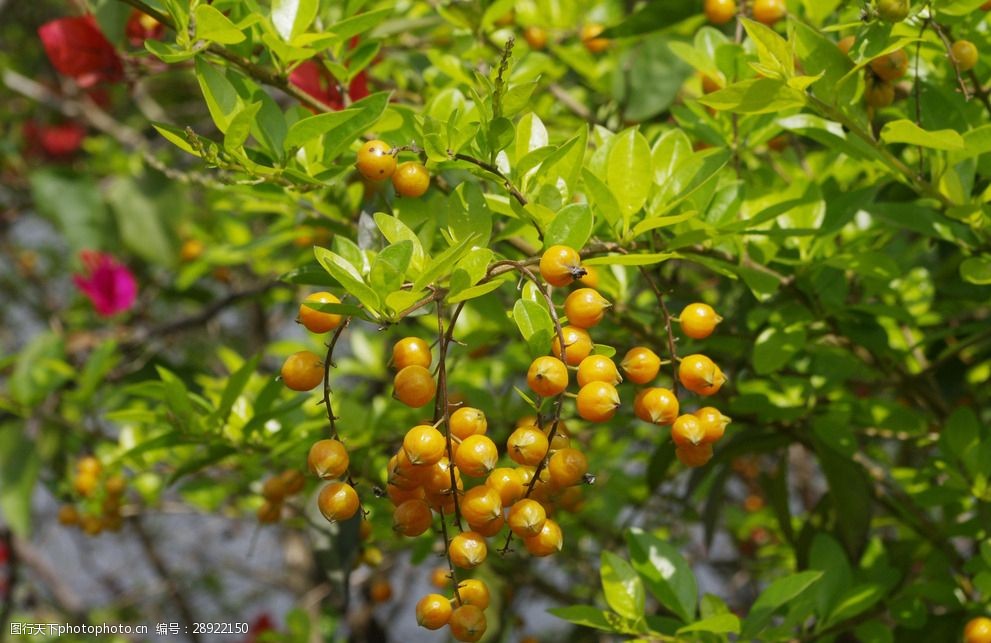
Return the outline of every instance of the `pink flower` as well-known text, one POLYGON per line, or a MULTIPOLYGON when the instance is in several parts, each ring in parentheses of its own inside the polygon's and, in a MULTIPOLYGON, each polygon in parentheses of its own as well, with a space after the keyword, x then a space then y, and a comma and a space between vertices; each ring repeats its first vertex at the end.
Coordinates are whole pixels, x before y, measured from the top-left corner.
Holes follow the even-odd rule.
POLYGON ((97 313, 102 316, 108 317, 131 308, 137 296, 137 282, 129 269, 118 262, 111 255, 95 251, 85 250, 80 253, 86 275, 73 274, 73 280, 79 290, 90 299, 97 313))

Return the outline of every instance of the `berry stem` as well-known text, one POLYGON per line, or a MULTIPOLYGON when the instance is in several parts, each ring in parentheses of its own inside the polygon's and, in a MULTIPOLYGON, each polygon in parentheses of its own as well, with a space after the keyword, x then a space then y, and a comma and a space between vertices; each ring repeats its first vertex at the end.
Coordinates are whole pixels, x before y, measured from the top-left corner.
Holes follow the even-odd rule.
POLYGON ((454 153, 448 149, 448 153, 451 158, 468 162, 473 164, 496 176, 502 183, 505 188, 515 199, 521 206, 526 206, 529 202, 519 189, 515 187, 508 177, 507 177, 494 165, 467 154, 459 153, 454 153))
POLYGON ((439 509, 442 536, 444 541, 444 549, 454 590, 455 597, 458 603, 461 604, 461 599, 459 590, 456 570, 450 555, 450 542, 443 505, 439 509))
MULTIPOLYGON (((453 499, 455 523, 460 532, 464 531, 462 526, 456 476, 456 468, 453 455, 453 444, 450 428, 450 410, 448 400, 446 359, 448 347, 452 340, 455 326, 458 318, 464 307, 464 302, 460 302, 455 309, 446 330, 444 326, 444 312, 442 300, 437 300, 437 307, 439 357, 437 370, 438 390, 435 402, 434 421, 438 422, 443 421, 445 429, 446 446, 451 484, 451 491, 453 499)), ((445 550, 447 547, 447 541, 445 536, 445 550)), ((441 514, 443 523, 443 512, 441 514)))
MULTIPOLYGON (((345 317, 332 336, 330 341, 327 345, 327 351, 323 364, 324 371, 323 384, 323 397, 322 402, 326 410, 332 439, 341 441, 336 425, 336 416, 333 410, 331 401, 332 393, 330 385, 330 369, 333 364, 333 353, 340 337, 350 324, 352 317, 345 317)), ((353 488, 355 484, 349 467, 345 474, 346 483, 353 488)), ((367 514, 359 497, 359 510, 363 518, 367 514)))
POLYGON ((665 329, 670 360, 672 367, 672 390, 675 396, 678 396, 679 383, 678 378, 678 363, 679 359, 676 351, 672 326, 672 322, 673 318, 667 308, 664 295, 654 280, 643 266, 638 269, 655 296, 661 309, 664 320, 665 329))

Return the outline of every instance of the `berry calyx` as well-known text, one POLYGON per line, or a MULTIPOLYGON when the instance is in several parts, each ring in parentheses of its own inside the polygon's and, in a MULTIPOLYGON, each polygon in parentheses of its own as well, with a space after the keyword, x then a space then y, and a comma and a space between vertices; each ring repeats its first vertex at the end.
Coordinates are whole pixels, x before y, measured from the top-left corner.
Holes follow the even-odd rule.
POLYGON ((978 58, 978 51, 976 47, 972 42, 965 40, 957 40, 951 47, 950 56, 952 61, 959 71, 964 72, 971 70, 976 66, 978 58))
POLYGON ((579 364, 576 378, 578 383, 582 387, 591 382, 599 381, 608 383, 613 385, 617 385, 623 380, 614 362, 609 358, 603 355, 589 355, 579 364))
POLYGON ((392 182, 397 194, 402 197, 409 197, 414 198, 422 196, 428 190, 430 183, 430 175, 424 165, 415 161, 408 161, 398 165, 392 175, 392 182))
POLYGON ((484 537, 473 531, 465 531, 453 537, 449 545, 449 554, 452 564, 462 569, 470 569, 481 564, 487 558, 487 547, 484 537))
POLYGON ((432 400, 436 392, 436 384, 429 370, 421 365, 410 365, 399 371, 394 378, 394 397, 404 404, 414 408, 422 407, 432 400))
POLYGON ((697 446, 703 442, 705 435, 705 430, 698 418, 694 415, 689 414, 685 414, 678 417, 673 424, 671 433, 672 439, 678 447, 691 446, 697 446))
POLYGON ((557 358, 562 359, 570 366, 576 366, 592 352, 593 344, 590 336, 584 329, 569 325, 562 328, 560 333, 563 337, 564 343, 564 354, 562 358, 561 343, 561 338, 555 333, 552 343, 552 352, 557 358))
POLYGON ((280 372, 283 381, 289 389, 301 392, 312 390, 322 382, 324 373, 323 365, 320 357, 310 351, 300 351, 289 356, 284 362, 280 372))
POLYGON ((722 319, 711 306, 703 303, 693 303, 685 307, 679 316, 682 332, 687 336, 693 339, 703 339, 711 335, 716 326, 722 319))
POLYGON ((610 307, 611 303, 595 290, 591 288, 580 288, 570 293, 564 302, 565 313, 571 326, 587 329, 597 325, 602 319, 606 310, 610 307))
POLYGON ((528 368, 527 379, 529 387, 538 395, 542 397, 553 397, 562 393, 566 390, 569 380, 569 376, 566 365, 558 358, 547 356, 542 356, 535 359, 528 368))
POLYGON ((324 439, 316 442, 311 446, 307 459, 308 468, 312 474, 322 479, 337 479, 344 475, 349 466, 349 454, 341 441, 336 439, 324 439))
POLYGON ((478 641, 485 632, 487 625, 483 611, 474 605, 464 605, 454 610, 449 622, 452 637, 459 641, 471 643, 478 641))
POLYGON ((558 552, 563 548, 563 534, 558 524, 553 519, 547 518, 538 534, 524 538, 524 546, 531 555, 539 557, 549 556, 558 552))
POLYGON ((344 482, 331 482, 322 489, 318 497, 318 507, 324 517, 331 522, 338 522, 350 519, 356 514, 360 504, 357 494, 352 486, 344 482))
POLYGON ((392 147, 380 140, 371 140, 362 145, 357 154, 356 166, 361 175, 367 179, 375 181, 387 179, 392 176, 396 169, 397 163, 396 158, 392 153, 392 147))
POLYGON ((392 356, 392 365, 398 370, 402 370, 408 366, 417 365, 425 368, 429 368, 432 362, 432 357, 429 344, 424 340, 418 337, 405 337, 397 342, 393 347, 392 356))
POLYGON ((508 515, 508 524, 513 533, 522 538, 536 535, 540 533, 547 518, 545 508, 537 501, 527 498, 518 501, 511 506, 508 515))
POLYGON ((705 355, 693 354, 682 359, 679 365, 678 374, 679 380, 686 389, 703 396, 709 396, 718 392, 726 380, 725 376, 715 363, 705 355))
POLYGON ((634 411, 637 417, 644 421, 659 425, 665 425, 672 424, 678 416, 680 407, 678 400, 671 390, 659 387, 652 387, 641 390, 637 395, 634 402, 634 411))
POLYGON ((704 6, 704 13, 709 22, 718 25, 722 25, 727 23, 735 17, 737 13, 737 6, 735 0, 706 0, 704 6))
POLYGON ((436 630, 448 624, 453 611, 450 600, 440 594, 432 593, 425 596, 419 600, 416 606, 416 617, 417 623, 421 626, 431 630, 436 630))
POLYGON ((418 425, 409 430, 406 434, 403 441, 403 451, 412 465, 432 465, 438 463, 445 454, 447 444, 444 435, 431 425, 418 425))
POLYGON ((651 349, 644 347, 634 347, 627 352, 620 364, 627 379, 636 384, 645 384, 653 380, 658 374, 661 364, 661 360, 651 349))
POLYGON ((547 249, 541 256, 539 267, 542 278, 549 284, 553 286, 564 286, 585 275, 586 271, 581 265, 581 259, 579 254, 575 249, 561 245, 555 245, 547 249))
POLYGON ((461 407, 451 414, 449 426, 452 435, 463 441, 474 435, 482 435, 486 433, 487 429, 487 420, 484 412, 476 408, 470 407, 461 407))
POLYGON ((330 292, 317 292, 307 296, 299 307, 298 316, 299 322, 311 332, 318 333, 325 333, 338 327, 342 319, 341 315, 328 312, 322 312, 309 306, 308 304, 339 304, 340 300, 330 292))
POLYGON ((583 419, 594 422, 604 422, 611 419, 620 405, 620 400, 618 392, 614 386, 605 382, 591 382, 580 389, 576 400, 578 413, 583 419))

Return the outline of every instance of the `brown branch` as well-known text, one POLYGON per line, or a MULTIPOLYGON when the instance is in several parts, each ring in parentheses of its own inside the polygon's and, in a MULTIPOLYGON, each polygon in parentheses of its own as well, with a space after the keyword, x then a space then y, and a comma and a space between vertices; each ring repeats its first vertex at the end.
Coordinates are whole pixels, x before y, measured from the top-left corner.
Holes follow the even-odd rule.
POLYGON ((496 176, 502 183, 505 188, 521 206, 525 206, 529 203, 526 198, 499 169, 499 168, 492 164, 467 154, 459 153, 454 153, 448 149, 448 153, 451 158, 468 162, 473 164, 496 176))
POLYGON ((639 266, 639 270, 641 274, 654 294, 662 311, 667 338, 667 342, 672 368, 672 390, 677 398, 679 385, 678 378, 678 357, 676 351, 672 326, 672 317, 667 308, 664 295, 656 283, 643 266, 639 266))
POLYGON ((930 20, 929 24, 942 41, 948 57, 954 70, 956 78, 964 97, 968 102, 972 96, 964 80, 959 67, 952 54, 952 44, 946 29, 934 20, 930 20))
POLYGON ((445 429, 446 447, 449 464, 448 468, 451 484, 451 492, 453 499, 455 523, 459 531, 463 532, 457 486, 456 469, 454 462, 454 453, 450 427, 450 412, 447 385, 447 367, 446 363, 448 347, 452 340, 454 328, 457 320, 466 302, 460 302, 454 312, 446 330, 444 326, 443 301, 437 300, 437 307, 439 356, 437 374, 437 393, 435 401, 434 418, 434 424, 443 421, 445 429))

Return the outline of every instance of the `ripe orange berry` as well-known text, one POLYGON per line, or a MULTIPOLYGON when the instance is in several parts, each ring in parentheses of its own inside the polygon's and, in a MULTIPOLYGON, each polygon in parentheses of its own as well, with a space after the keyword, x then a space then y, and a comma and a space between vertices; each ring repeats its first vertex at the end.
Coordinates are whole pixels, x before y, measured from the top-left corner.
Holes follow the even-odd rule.
POLYGON ((483 611, 474 605, 464 605, 454 610, 451 615, 449 623, 452 637, 459 641, 471 643, 478 641, 484 635, 487 625, 483 611))
POLYGON ((540 533, 522 539, 527 550, 531 555, 539 557, 547 556, 558 552, 563 548, 563 534, 558 524, 553 520, 548 517, 545 521, 540 533))
POLYGON ((843 54, 849 55, 849 53, 855 43, 856 37, 853 35, 849 35, 844 37, 838 41, 837 46, 843 54))
POLYGON ((564 305, 569 324, 576 327, 587 329, 597 325, 602 319, 606 310, 612 304, 593 288, 580 288, 570 293, 567 297, 564 305))
POLYGON ((661 359, 650 349, 642 346, 630 349, 626 354, 620 364, 628 380, 636 384, 645 384, 653 380, 658 374, 661 364, 661 359))
POLYGON ((410 365, 399 371, 394 378, 394 397, 407 406, 418 408, 423 406, 433 399, 436 392, 436 384, 429 370, 421 365, 410 365))
POLYGON ((423 164, 415 161, 408 161, 398 165, 392 175, 392 183, 398 196, 416 198, 421 196, 428 190, 430 183, 430 174, 423 164))
POLYGON ((713 454, 712 444, 701 444, 696 446, 690 445, 677 447, 675 453, 679 461, 685 466, 693 468, 704 466, 711 458, 713 454))
POLYGON ((421 626, 431 630, 435 630, 439 629, 448 623, 453 610, 449 599, 439 594, 433 593, 425 596, 418 601, 416 608, 416 617, 417 623, 421 626))
POLYGON ((528 370, 527 377, 528 384, 533 391, 542 397, 553 397, 562 393, 566 390, 569 379, 567 368, 560 359, 548 356, 542 356, 535 359, 531 364, 528 370))
POLYGON ((431 583, 439 589, 443 589, 450 585, 451 577, 449 570, 443 567, 438 567, 431 571, 431 583))
POLYGON ((694 339, 703 339, 711 335, 716 326, 722 319, 709 305, 702 303, 693 303, 685 307, 679 317, 681 328, 685 335, 694 339))
POLYGON ((388 601, 392 596, 392 590, 391 585, 388 580, 382 579, 378 579, 371 583, 369 590, 369 597, 372 602, 377 604, 388 601))
POLYGON ((111 496, 119 496, 123 494, 126 489, 127 481, 124 476, 118 474, 112 476, 106 480, 104 488, 107 494, 111 496))
POLYGON ((408 537, 416 537, 426 532, 431 526, 433 517, 429 505, 423 499, 410 499, 397 506, 393 513, 393 528, 396 532, 408 537))
POLYGON ((870 66, 875 75, 886 81, 894 81, 904 76, 908 69, 908 57, 903 48, 885 55, 874 59, 870 62, 870 66))
POLYGON ((314 389, 322 382, 324 374, 324 368, 319 356, 310 351, 301 351, 288 356, 281 369, 281 377, 288 388, 295 391, 308 391, 314 389))
POLYGON ((483 523, 473 523, 469 522, 469 527, 484 537, 492 537, 497 535, 502 529, 505 524, 505 520, 504 516, 500 514, 496 519, 483 523))
POLYGON ((476 477, 482 477, 488 474, 495 466, 498 460, 498 450, 494 442, 487 436, 478 434, 469 436, 463 440, 456 453, 454 460, 457 467, 466 475, 476 477))
POLYGON ((555 245, 547 249, 541 257, 539 267, 542 278, 549 284, 553 286, 564 286, 587 273, 581 265, 580 254, 572 248, 561 245, 555 245))
POLYGON ((432 362, 432 357, 429 344, 424 340, 418 337, 411 337, 402 338, 394 345, 392 353, 392 364, 397 370, 401 370, 408 366, 417 365, 425 368, 429 368, 432 362))
POLYGON ((490 593, 487 586, 482 580, 476 579, 467 579, 462 581, 458 585, 458 596, 460 600, 456 598, 456 602, 460 605, 473 605, 482 610, 486 610, 490 603, 490 593))
POLYGON ((316 442, 311 446, 307 459, 307 466, 311 473, 322 479, 334 479, 342 477, 349 467, 349 454, 341 441, 336 439, 324 439, 316 442))
POLYGON ((342 319, 341 315, 328 312, 322 312, 306 304, 339 304, 340 300, 330 292, 318 292, 308 295, 299 307, 298 316, 299 322, 310 331, 316 333, 325 333, 338 327, 342 319))
POLYGON ((605 30, 602 25, 592 23, 583 25, 580 33, 580 37, 583 45, 590 53, 597 54, 602 52, 609 48, 611 41, 606 38, 597 37, 605 30))
POLYGON ((419 425, 409 430, 404 437, 403 444, 403 450, 406 456, 413 465, 432 465, 439 462, 445 453, 447 445, 446 439, 442 433, 430 425, 419 425))
POLYGON ((584 453, 577 449, 568 447, 559 450, 551 455, 548 465, 550 483, 560 489, 578 484, 582 481, 588 469, 588 462, 584 453))
POLYGON ((950 54, 951 60, 955 64, 959 71, 964 72, 971 70, 976 66, 978 58, 978 51, 976 47, 972 42, 965 40, 960 40, 953 43, 950 54))
POLYGON ((694 415, 689 414, 685 414, 678 417, 672 425, 672 429, 671 436, 676 445, 680 447, 687 446, 697 446, 703 442, 705 435, 705 430, 698 418, 694 415))
POLYGON ((95 478, 101 474, 103 469, 101 462, 95 456, 85 456, 78 461, 76 468, 77 472, 83 474, 90 474, 95 478))
POLYGON ((609 358, 603 355, 591 355, 582 360, 578 367, 577 376, 577 383, 582 387, 589 383, 597 381, 604 382, 614 385, 618 384, 623 380, 614 362, 609 358))
POLYGON ((504 467, 500 467, 492 470, 487 479, 485 484, 496 491, 500 496, 501 502, 504 507, 511 505, 524 495, 525 490, 522 478, 516 469, 504 467))
POLYGON ((481 410, 471 407, 461 407, 451 414, 450 421, 450 430, 452 435, 463 441, 474 435, 482 435, 486 433, 487 429, 487 420, 485 415, 481 410))
POLYGON ((772 26, 786 15, 786 8, 783 0, 754 0, 752 11, 755 20, 768 26, 772 26))
POLYGON ((704 6, 704 12, 707 19, 712 23, 718 25, 722 25, 727 23, 735 17, 737 12, 737 6, 735 0, 706 0, 704 6))
MULTIPOLYGON (((557 420, 553 439, 550 440, 549 451, 551 453, 561 449, 570 447, 570 433, 566 425, 563 421, 557 420)), ((550 432, 555 423, 551 422, 547 422, 542 430, 544 434, 550 438, 550 432)))
POLYGON ((894 23, 904 21, 910 11, 910 5, 909 0, 877 0, 876 4, 879 16, 883 20, 894 23))
POLYGON ((301 492, 305 485, 305 479, 300 471, 293 469, 289 469, 279 474, 278 478, 283 487, 286 497, 291 496, 301 492))
POLYGON ((964 629, 964 643, 991 643, 991 619, 984 617, 977 617, 969 620, 964 629))
POLYGON ((576 366, 592 352, 593 344, 589 334, 584 329, 568 325, 561 329, 565 346, 563 358, 561 352, 560 337, 555 332, 552 343, 552 353, 559 359, 563 359, 569 366, 576 366))
POLYGON ((713 443, 721 439, 725 432, 726 427, 731 421, 731 419, 722 414, 719 410, 713 407, 704 407, 695 411, 694 415, 699 419, 699 422, 704 431, 703 443, 713 443))
MULTIPOLYGON (((451 465, 447 457, 443 457, 440 461, 429 467, 429 475, 422 481, 423 489, 429 494, 450 494, 452 489, 451 480, 451 465)), ((454 466, 454 477, 455 483, 458 489, 462 488, 461 472, 454 466)))
POLYGON ((665 425, 673 423, 679 414, 679 402, 673 392, 665 388, 651 387, 642 390, 637 394, 634 404, 634 410, 637 417, 644 421, 660 425, 665 425))
POLYGON ((331 482, 322 489, 318 497, 318 507, 325 518, 331 522, 337 522, 347 520, 353 517, 359 508, 359 500, 356 492, 350 485, 344 482, 331 482))
POLYGON ((530 48, 536 50, 543 50, 546 46, 548 38, 546 32, 543 28, 535 26, 529 26, 524 29, 523 35, 530 48))
POLYGON ((391 483, 387 483, 386 488, 386 492, 391 503, 396 507, 409 500, 426 498, 425 490, 421 487, 403 488, 391 483))
POLYGON ((593 266, 588 266, 584 268, 587 274, 577 279, 577 282, 589 288, 597 288, 599 284, 599 272, 597 268, 593 266))
POLYGON ((717 393, 726 380, 725 376, 714 362, 703 354, 693 354, 682 359, 679 365, 678 376, 680 381, 688 390, 703 396, 708 396, 717 393))
POLYGON ((484 526, 502 518, 502 504, 500 494, 495 490, 485 485, 481 485, 468 490, 461 500, 460 507, 461 513, 473 529, 478 525, 484 526))
POLYGON ((104 527, 103 522, 99 516, 90 514, 82 516, 80 524, 81 529, 87 536, 95 536, 100 534, 104 527))
POLYGON ((877 108, 882 108, 890 106, 894 102, 895 96, 895 89, 892 83, 876 79, 869 78, 865 90, 865 101, 870 107, 877 108))
POLYGON ((510 457, 519 464, 534 466, 540 462, 546 456, 549 446, 548 438, 539 430, 533 427, 522 427, 514 431, 507 440, 507 450, 510 457))
POLYGON ((357 154, 356 166, 361 175, 370 180, 383 180, 392 176, 396 169, 397 164, 396 157, 392 154, 391 147, 382 140, 371 140, 362 145, 357 154))
POLYGON ((535 500, 526 498, 518 501, 510 507, 508 518, 508 524, 513 533, 522 538, 540 534, 547 517, 544 507, 535 500))
POLYGON ((276 475, 265 480, 262 489, 262 496, 267 500, 274 502, 281 502, 287 494, 283 481, 276 475))
POLYGON ((603 382, 591 382, 580 389, 576 401, 578 414, 584 419, 594 422, 604 422, 611 419, 620 405, 619 394, 613 385, 603 382))
POLYGON ((87 497, 91 495, 96 489, 99 482, 97 476, 88 471, 81 471, 74 476, 73 483, 73 487, 76 493, 82 496, 87 497))
POLYGON ((181 246, 179 255, 182 262, 187 263, 194 261, 203 254, 205 247, 202 241, 198 239, 186 239, 181 246))
POLYGON ((79 515, 77 509, 71 505, 63 505, 59 507, 58 514, 58 522, 63 525, 68 526, 79 524, 79 515))
POLYGON ((484 538, 476 532, 467 531, 454 536, 449 545, 449 553, 452 563, 459 568, 470 569, 479 565, 487 558, 487 546, 484 538))

